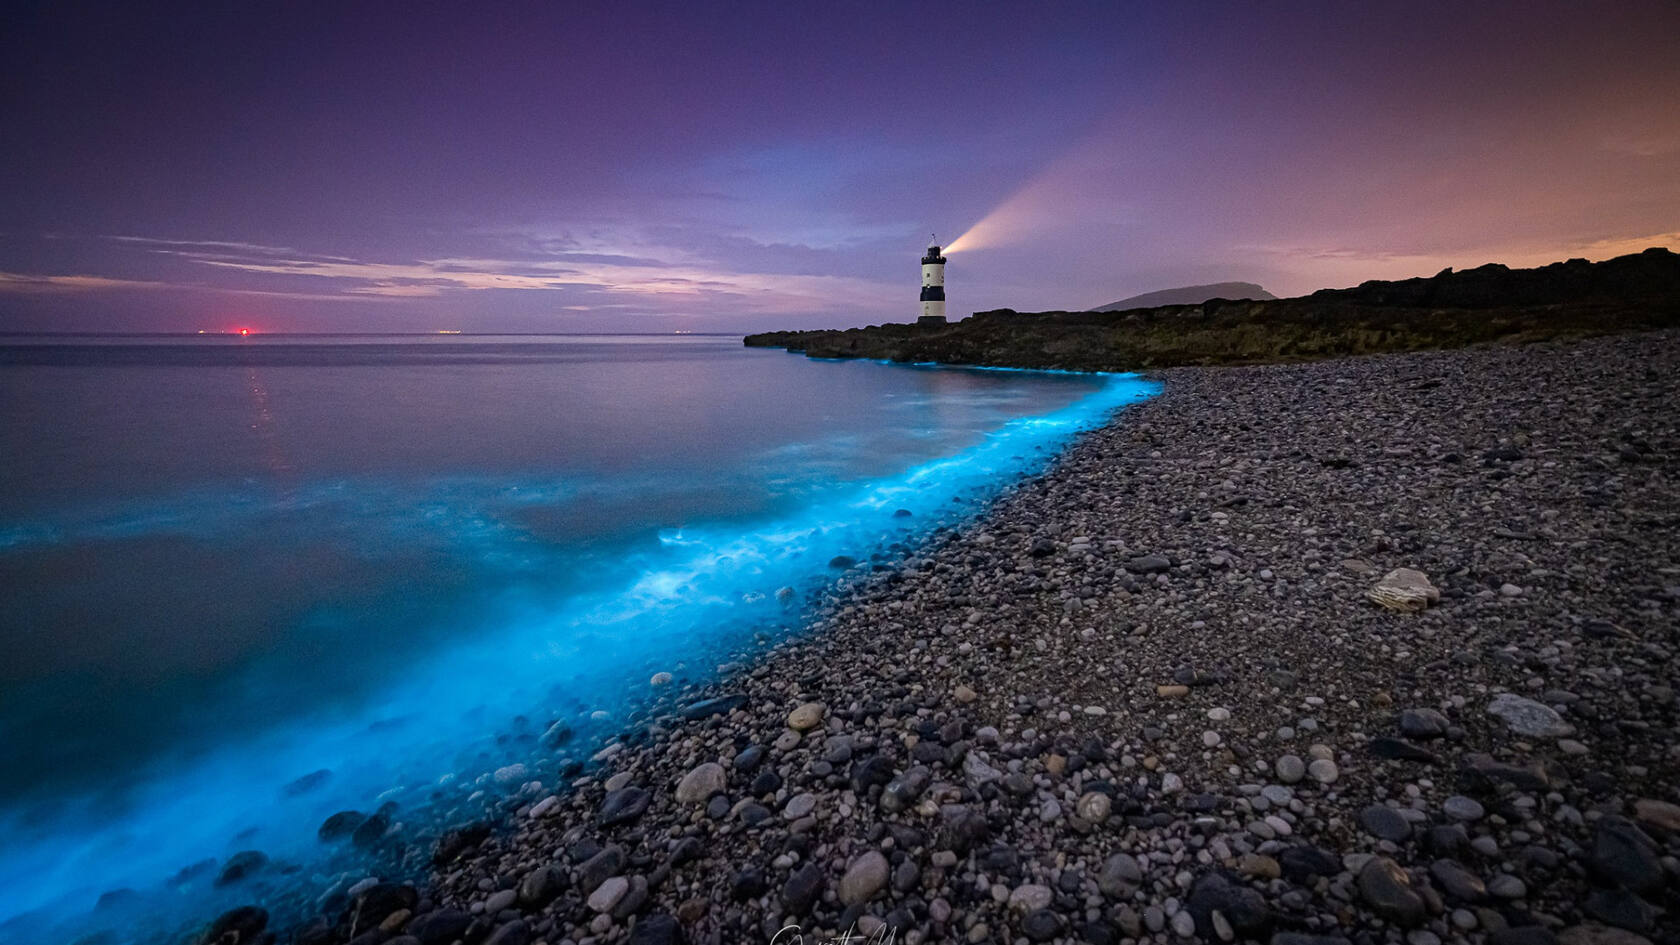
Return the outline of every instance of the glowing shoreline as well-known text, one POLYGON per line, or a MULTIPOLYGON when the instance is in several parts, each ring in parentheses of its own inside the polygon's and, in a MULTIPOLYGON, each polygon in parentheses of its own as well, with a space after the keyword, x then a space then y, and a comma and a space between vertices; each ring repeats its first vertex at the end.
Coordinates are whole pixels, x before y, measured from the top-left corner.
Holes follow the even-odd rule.
POLYGON ((629 580, 611 589, 568 599, 510 601, 507 623, 495 634, 438 649, 377 701, 380 711, 339 718, 299 720, 142 786, 121 811, 73 801, 48 825, 3 824, 15 841, 0 858, 0 882, 9 892, 0 910, 0 936, 25 928, 4 923, 39 909, 77 910, 114 886, 143 890, 132 909, 104 912, 76 925, 86 932, 108 919, 142 937, 209 916, 229 905, 330 886, 331 876, 310 876, 310 870, 329 865, 314 830, 324 817, 346 807, 367 810, 387 800, 431 826, 485 806, 517 785, 497 785, 496 769, 524 762, 548 790, 555 786, 548 753, 497 744, 518 716, 560 717, 587 735, 597 710, 621 719, 648 690, 634 686, 651 668, 670 669, 746 643, 755 629, 787 622, 775 595, 779 588, 815 589, 831 582, 828 559, 843 553, 865 562, 892 541, 923 541, 936 526, 974 519, 987 501, 1022 476, 1043 469, 1075 434, 1104 423, 1117 408, 1151 395, 1156 388, 1129 375, 1107 375, 1102 388, 1056 411, 1010 420, 968 449, 821 499, 801 514, 748 526, 701 526, 664 537, 660 549, 628 562, 629 580), (170 887, 168 879, 188 863, 258 847, 276 861, 298 864, 304 872, 264 891, 245 883, 223 891, 210 885, 216 868, 170 887), (274 801, 281 786, 322 767, 333 771, 327 789, 274 801), (894 515, 901 508, 914 512, 909 524, 894 515))

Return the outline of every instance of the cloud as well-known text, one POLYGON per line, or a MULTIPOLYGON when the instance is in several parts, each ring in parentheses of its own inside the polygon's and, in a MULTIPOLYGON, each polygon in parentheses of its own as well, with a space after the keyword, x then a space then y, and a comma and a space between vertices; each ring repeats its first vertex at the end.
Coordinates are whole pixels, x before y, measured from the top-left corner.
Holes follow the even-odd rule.
MULTIPOLYGON (((363 297, 429 298, 457 292, 506 291, 531 292, 594 290, 608 295, 635 296, 644 304, 671 307, 724 295, 755 311, 806 310, 837 306, 876 305, 889 298, 890 287, 858 277, 733 271, 693 258, 666 259, 642 253, 564 251, 545 258, 444 257, 406 261, 365 261, 309 254, 279 255, 290 251, 275 247, 264 247, 243 257, 237 253, 181 250, 181 256, 211 268, 259 275, 309 278, 315 286, 338 284, 337 292, 363 297)), ((666 256, 689 257, 690 253, 658 247, 666 256)))
POLYGON ((48 275, 8 272, 0 272, 0 293, 30 294, 35 295, 123 291, 176 291, 205 292, 249 296, 261 296, 324 301, 345 301, 352 297, 340 294, 279 291, 160 281, 116 278, 82 274, 68 275, 48 275))
POLYGON ((778 316, 823 313, 874 316, 907 308, 905 282, 876 279, 889 244, 873 226, 852 233, 851 240, 875 241, 860 263, 854 252, 794 242, 768 242, 745 235, 671 223, 649 226, 592 223, 570 230, 529 227, 417 233, 405 259, 387 250, 366 258, 338 247, 303 247, 284 241, 162 237, 129 234, 70 238, 65 252, 0 276, 0 294, 141 291, 151 293, 169 291, 336 301, 406 302, 417 306, 473 303, 481 310, 573 312, 588 311, 626 315, 778 316))
POLYGON ((170 284, 162 282, 113 278, 91 275, 41 275, 7 272, 0 272, 0 292, 33 293, 51 293, 99 290, 138 289, 158 289, 171 288, 170 284))

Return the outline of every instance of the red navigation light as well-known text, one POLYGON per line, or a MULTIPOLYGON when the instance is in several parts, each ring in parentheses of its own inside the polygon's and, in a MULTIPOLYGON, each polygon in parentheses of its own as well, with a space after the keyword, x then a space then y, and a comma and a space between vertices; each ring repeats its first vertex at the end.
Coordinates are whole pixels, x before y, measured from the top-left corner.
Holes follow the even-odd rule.
POLYGON ((238 333, 242 336, 247 336, 251 333, 249 328, 241 328, 238 333))

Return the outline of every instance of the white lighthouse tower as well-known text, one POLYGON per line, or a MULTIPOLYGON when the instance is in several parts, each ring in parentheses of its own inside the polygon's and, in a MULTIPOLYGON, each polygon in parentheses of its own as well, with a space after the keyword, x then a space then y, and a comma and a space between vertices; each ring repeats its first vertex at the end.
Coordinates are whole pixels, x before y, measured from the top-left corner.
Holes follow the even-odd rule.
POLYGON ((941 253, 941 247, 935 242, 930 244, 921 262, 922 278, 918 324, 937 325, 946 323, 946 306, 944 290, 944 270, 946 259, 941 253))

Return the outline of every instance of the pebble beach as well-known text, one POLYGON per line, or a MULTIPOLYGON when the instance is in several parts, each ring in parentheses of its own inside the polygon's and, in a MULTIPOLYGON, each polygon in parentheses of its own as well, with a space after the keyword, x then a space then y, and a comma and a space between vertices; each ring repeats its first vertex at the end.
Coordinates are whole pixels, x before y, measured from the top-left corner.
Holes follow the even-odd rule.
POLYGON ((580 770, 538 773, 497 821, 461 825, 437 844, 430 883, 359 882, 316 925, 277 934, 255 908, 222 915, 203 940, 420 945, 885 941, 1157 943, 1611 945, 1680 941, 1680 475, 1680 331, 1253 367, 1177 368, 1151 373, 1163 392, 1078 440, 1047 473, 1016 485, 980 521, 892 562, 867 562, 844 573, 798 631, 730 664, 715 683, 650 686, 652 708, 580 770))

